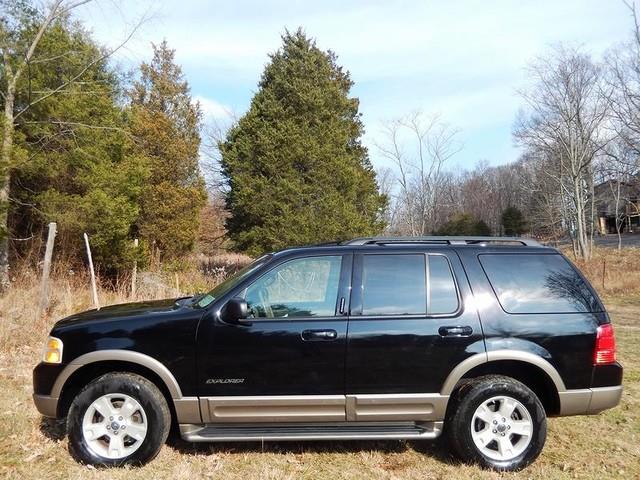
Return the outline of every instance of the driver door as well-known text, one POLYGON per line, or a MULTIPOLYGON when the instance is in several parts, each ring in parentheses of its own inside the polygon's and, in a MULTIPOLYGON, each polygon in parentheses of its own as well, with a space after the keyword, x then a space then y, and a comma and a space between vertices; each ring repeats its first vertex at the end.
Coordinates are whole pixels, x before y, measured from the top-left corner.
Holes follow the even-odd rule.
POLYGON ((348 298, 351 274, 352 254, 332 254, 303 256, 285 259, 234 294, 245 298, 249 307, 249 318, 239 323, 229 324, 213 317, 204 321, 198 336, 199 348, 199 385, 204 422, 309 421, 345 421, 344 380, 348 298))

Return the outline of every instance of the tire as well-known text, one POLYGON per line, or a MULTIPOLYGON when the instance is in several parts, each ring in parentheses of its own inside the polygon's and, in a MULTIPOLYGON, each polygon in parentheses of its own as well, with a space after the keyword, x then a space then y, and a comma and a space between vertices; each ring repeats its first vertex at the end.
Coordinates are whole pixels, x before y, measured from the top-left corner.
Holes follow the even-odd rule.
POLYGON ((75 397, 69 410, 67 424, 70 452, 79 461, 86 464, 106 467, 126 465, 142 465, 155 458, 167 438, 171 424, 171 416, 165 397, 153 383, 141 376, 129 373, 108 373, 92 381, 75 397))
POLYGON ((523 384, 509 377, 493 375, 476 378, 462 386, 453 400, 445 421, 445 431, 450 444, 459 457, 465 462, 478 464, 485 468, 501 471, 515 471, 524 468, 536 459, 541 452, 546 439, 547 426, 544 408, 535 394, 523 384), (507 413, 513 408, 511 416, 507 413))

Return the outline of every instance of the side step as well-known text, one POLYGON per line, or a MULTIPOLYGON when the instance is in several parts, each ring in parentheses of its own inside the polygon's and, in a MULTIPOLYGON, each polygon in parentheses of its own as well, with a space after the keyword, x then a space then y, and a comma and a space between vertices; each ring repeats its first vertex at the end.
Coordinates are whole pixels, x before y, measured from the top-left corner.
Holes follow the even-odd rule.
POLYGON ((376 422, 357 422, 289 424, 210 424, 206 425, 186 424, 180 425, 180 432, 183 439, 189 442, 246 441, 260 441, 271 440, 275 441, 316 440, 362 440, 385 439, 435 439, 441 434, 443 422, 376 422))

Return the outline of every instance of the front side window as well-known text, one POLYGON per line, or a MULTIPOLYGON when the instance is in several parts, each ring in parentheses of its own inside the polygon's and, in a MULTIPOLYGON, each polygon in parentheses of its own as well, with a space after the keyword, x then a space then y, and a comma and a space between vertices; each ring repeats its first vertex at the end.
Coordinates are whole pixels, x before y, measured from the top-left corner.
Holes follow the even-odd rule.
POLYGON ((598 302, 585 282, 562 255, 524 254, 520 255, 502 254, 485 254, 478 257, 503 309, 508 313, 559 313, 592 312, 599 310, 598 302))
POLYGON ((425 256, 421 254, 383 255, 363 255, 362 284, 362 315, 389 315, 426 314, 426 279, 425 256))
POLYGON ((339 283, 342 256, 320 256, 292 260, 276 267, 258 279, 247 288, 245 296, 249 309, 249 316, 253 318, 290 318, 334 316, 339 283))

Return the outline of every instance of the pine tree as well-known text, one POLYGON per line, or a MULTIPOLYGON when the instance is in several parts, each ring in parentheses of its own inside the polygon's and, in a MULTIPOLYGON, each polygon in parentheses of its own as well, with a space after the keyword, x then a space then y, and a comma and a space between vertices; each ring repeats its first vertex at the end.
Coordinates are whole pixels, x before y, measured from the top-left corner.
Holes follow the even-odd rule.
POLYGON ((141 65, 141 79, 134 84, 131 94, 132 120, 132 131, 137 143, 137 151, 145 158, 149 171, 149 178, 142 192, 141 213, 138 223, 140 234, 149 244, 158 248, 164 257, 173 257, 185 253, 193 247, 198 232, 200 211, 205 204, 206 194, 198 163, 199 156, 201 112, 198 104, 192 101, 189 87, 180 68, 174 61, 175 53, 164 40, 160 45, 153 45, 154 55, 152 61, 141 65))
POLYGON ((517 207, 509 206, 503 211, 501 219, 505 235, 518 236, 526 231, 526 222, 522 213, 517 207))
POLYGON ((322 51, 299 29, 296 33, 285 32, 282 47, 270 57, 248 111, 220 144, 222 173, 229 186, 226 203, 231 215, 226 224, 230 238, 238 249, 254 254, 290 246, 378 233, 383 227, 380 214, 386 203, 386 198, 379 194, 367 151, 360 141, 363 132, 358 99, 348 96, 353 83, 348 73, 338 65, 335 53, 322 51))

